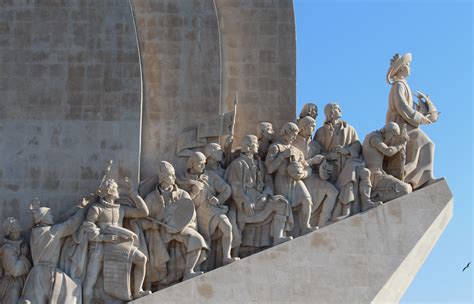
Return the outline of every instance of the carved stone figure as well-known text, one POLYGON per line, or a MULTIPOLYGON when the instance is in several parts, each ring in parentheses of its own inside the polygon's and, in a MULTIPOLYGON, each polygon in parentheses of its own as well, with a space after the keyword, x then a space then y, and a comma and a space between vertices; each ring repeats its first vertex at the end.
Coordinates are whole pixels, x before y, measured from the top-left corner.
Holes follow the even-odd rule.
MULTIPOLYGON (((407 123, 408 134, 410 139, 407 144, 406 150, 405 179, 404 181, 411 184, 413 189, 417 189, 434 181, 433 172, 434 144, 431 140, 419 127, 422 124, 430 124, 437 119, 437 114, 432 117, 429 116, 436 113, 430 113, 425 116, 422 112, 415 110, 412 93, 406 79, 410 74, 410 66, 412 59, 411 53, 401 56, 397 54, 391 59, 391 63, 386 76, 387 82, 392 86, 389 95, 389 104, 386 118, 386 122, 396 122, 400 127, 407 123)), ((419 97, 421 104, 426 95, 420 93, 419 97)))
POLYGON ((274 133, 273 126, 271 123, 267 122, 260 122, 257 127, 258 149, 258 156, 259 156, 261 160, 265 161, 266 156, 268 152, 268 149, 273 142, 274 140, 274 133))
POLYGON ((98 191, 100 198, 99 202, 92 205, 89 209, 83 227, 89 231, 93 231, 90 236, 89 247, 89 252, 86 277, 83 286, 83 304, 92 303, 93 289, 101 272, 104 278, 104 290, 110 296, 124 300, 136 299, 151 293, 142 289, 145 275, 147 258, 133 243, 137 238, 136 234, 122 226, 124 218, 140 218, 149 215, 148 208, 143 200, 133 188, 128 178, 129 193, 136 207, 123 206, 118 202, 119 196, 117 183, 112 179, 106 179, 98 191), (132 264, 133 266, 133 290, 130 282, 132 264))
POLYGON ((221 145, 217 143, 208 143, 204 148, 204 154, 206 158, 206 170, 216 172, 219 176, 223 177, 225 173, 225 169, 232 160, 233 158, 232 148, 233 140, 233 136, 228 136, 225 141, 224 145, 224 149, 222 149, 221 145))
MULTIPOLYGON (((272 177, 267 171, 263 161, 257 156, 258 150, 258 138, 253 135, 247 135, 242 138, 241 156, 232 162, 226 172, 226 177, 232 188, 232 197, 237 207, 237 221, 239 229, 243 235, 243 246, 261 247, 266 245, 263 240, 266 236, 252 234, 250 237, 243 232, 248 226, 262 225, 266 223, 271 223, 271 234, 273 237, 273 246, 292 239, 286 236, 287 232, 291 231, 293 227, 293 220, 291 207, 287 199, 283 195, 274 195, 273 182, 272 177)), ((263 230, 258 230, 261 235, 263 230)))
POLYGON ((297 120, 297 122, 304 117, 308 116, 316 120, 316 118, 318 115, 318 109, 316 104, 312 103, 305 103, 299 115, 299 117, 297 120))
POLYGON ((334 183, 339 190, 338 202, 332 216, 339 220, 360 211, 359 198, 363 205, 371 206, 380 205, 379 201, 375 203, 370 200, 370 171, 364 167, 364 163, 361 157, 361 146, 355 129, 346 122, 341 119, 341 109, 336 103, 330 103, 325 106, 324 110, 326 118, 324 125, 318 129, 315 135, 315 139, 321 146, 326 159, 335 167, 329 180, 334 183))
POLYGON ((3 228, 5 232, 5 236, 0 250, 1 264, 3 271, 3 275, 0 279, 0 297, 1 303, 10 304, 17 304, 21 296, 26 277, 32 266, 30 260, 28 259, 29 249, 27 242, 21 237, 21 229, 19 221, 12 217, 8 217, 3 224, 3 228))
POLYGON ((372 191, 371 196, 373 199, 385 202, 389 201, 412 192, 411 186, 407 183, 404 182, 385 172, 383 168, 383 161, 385 156, 390 157, 394 155, 403 149, 405 149, 406 141, 404 143, 396 145, 394 144, 396 140, 400 135, 400 129, 397 123, 391 122, 385 125, 381 130, 375 131, 367 135, 363 143, 363 154, 367 168, 370 170, 371 174, 372 191))
POLYGON ((295 140, 300 130, 295 123, 287 122, 280 131, 280 139, 271 145, 265 161, 265 164, 269 173, 274 175, 275 194, 283 195, 289 202, 292 208, 300 208, 300 230, 303 235, 318 228, 310 226, 310 219, 312 207, 311 195, 302 181, 309 176, 311 169, 305 160, 303 153, 298 149, 292 146, 293 141, 295 140))
POLYGON ((89 203, 85 199, 77 206, 77 210, 72 217, 61 223, 54 224, 54 218, 51 209, 46 207, 41 207, 39 202, 36 198, 30 206, 33 214, 34 224, 30 236, 30 246, 33 263, 33 267, 30 272, 26 280, 20 303, 44 304, 49 303, 53 304, 60 303, 80 303, 81 295, 81 286, 63 271, 57 267, 60 255, 62 239, 74 233, 79 227, 83 220, 85 212, 84 207, 89 203))
POLYGON ((334 185, 327 181, 330 175, 332 168, 332 166, 326 162, 324 157, 322 154, 322 147, 315 141, 311 140, 311 138, 316 126, 315 121, 311 116, 304 116, 298 120, 298 126, 300 130, 297 137, 292 145, 302 151, 306 162, 314 168, 313 173, 304 180, 304 182, 311 195, 313 206, 313 213, 321 207, 321 211, 316 221, 318 226, 323 227, 331 223, 332 213, 336 204, 337 197, 339 192, 334 185))
POLYGON ((216 233, 220 238, 223 253, 222 262, 225 266, 239 258, 232 258, 231 253, 233 236, 232 231, 232 225, 226 214, 228 210, 228 206, 224 204, 231 195, 231 188, 223 178, 214 172, 205 170, 206 162, 206 158, 201 152, 195 152, 188 158, 187 171, 185 177, 178 181, 180 186, 184 189, 188 191, 196 207, 198 226, 199 233, 203 236, 210 248, 214 233, 216 233))
POLYGON ((206 258, 207 245, 204 239, 197 231, 198 228, 194 209, 192 209, 191 218, 186 217, 186 223, 183 222, 182 227, 176 227, 166 224, 174 217, 180 217, 180 213, 173 213, 173 208, 183 200, 187 200, 191 201, 191 197, 186 191, 179 188, 175 183, 176 179, 175 170, 171 164, 165 161, 161 161, 159 165, 158 178, 159 182, 154 191, 148 194, 145 199, 147 205, 150 211, 149 220, 143 226, 147 243, 149 259, 146 281, 148 285, 167 284, 183 279, 184 280, 194 277, 204 272, 197 270, 199 266, 206 258), (171 246, 173 241, 183 247, 182 251, 179 247, 171 246))

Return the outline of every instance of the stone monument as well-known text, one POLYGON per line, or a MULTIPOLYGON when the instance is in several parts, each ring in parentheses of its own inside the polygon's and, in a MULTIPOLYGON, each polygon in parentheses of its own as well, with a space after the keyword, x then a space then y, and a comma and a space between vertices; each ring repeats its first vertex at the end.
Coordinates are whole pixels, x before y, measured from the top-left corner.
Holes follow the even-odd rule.
POLYGON ((419 126, 436 122, 440 114, 428 96, 418 91, 416 104, 407 81, 410 72, 411 54, 393 56, 386 78, 391 87, 385 126, 367 135, 362 144, 355 129, 341 118, 341 107, 332 101, 324 105, 325 123, 316 130, 317 104, 307 103, 295 121, 295 33, 292 1, 176 0, 128 0, 82 1, 49 0, 45 1, 5 1, 0 4, 0 69, 1 110, 0 213, 3 236, 0 248, 0 302, 5 303, 88 303, 221 302, 378 303, 398 301, 452 215, 452 196, 445 180, 433 177, 434 144, 419 126))

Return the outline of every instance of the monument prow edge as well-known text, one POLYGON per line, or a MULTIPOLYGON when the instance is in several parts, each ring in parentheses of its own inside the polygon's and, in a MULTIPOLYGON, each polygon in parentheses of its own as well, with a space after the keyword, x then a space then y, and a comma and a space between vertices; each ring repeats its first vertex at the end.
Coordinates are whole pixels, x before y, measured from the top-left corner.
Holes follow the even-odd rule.
POLYGON ((452 217, 453 197, 445 179, 431 185, 363 213, 357 214, 345 220, 335 223, 289 242, 274 247, 225 266, 136 300, 132 303, 332 303, 394 303, 399 301, 452 217))

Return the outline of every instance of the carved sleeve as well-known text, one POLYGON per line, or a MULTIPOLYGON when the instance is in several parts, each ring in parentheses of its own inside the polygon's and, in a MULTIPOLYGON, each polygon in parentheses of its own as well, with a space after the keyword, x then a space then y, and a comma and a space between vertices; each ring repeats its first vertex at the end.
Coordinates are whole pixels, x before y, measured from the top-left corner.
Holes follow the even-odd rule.
POLYGON ((408 102, 406 99, 407 91, 406 86, 401 83, 397 82, 393 85, 394 87, 394 96, 392 96, 394 99, 394 104, 395 108, 399 115, 401 115, 406 122, 415 127, 417 127, 421 123, 422 115, 421 113, 416 111, 416 110, 409 106, 408 102))
POLYGON ((247 202, 248 198, 246 197, 245 190, 243 184, 243 170, 244 170, 238 160, 235 160, 230 166, 228 170, 228 181, 231 187, 233 200, 240 206, 243 202, 247 202))
POLYGON ((215 189, 218 194, 217 198, 221 204, 225 203, 229 198, 231 196, 232 192, 230 185, 221 177, 217 174, 210 172, 210 178, 212 178, 215 189))
POLYGON ((61 237, 65 237, 70 235, 74 233, 79 228, 82 223, 84 219, 85 209, 80 207, 79 207, 75 214, 72 217, 65 221, 61 223, 54 225, 51 229, 51 233, 57 236, 61 237))
POLYGON ((370 142, 371 145, 384 155, 389 157, 394 155, 401 150, 401 145, 397 146, 389 146, 383 142, 382 138, 381 138, 377 136, 371 139, 370 142))
POLYGON ((145 217, 149 215, 149 210, 146 203, 145 202, 137 192, 135 192, 130 194, 130 196, 134 203, 136 207, 122 206, 122 207, 124 211, 124 217, 127 218, 140 218, 145 217))
POLYGON ((30 271, 31 265, 29 261, 21 256, 17 256, 17 254, 12 250, 8 248, 3 248, 3 265, 7 272, 14 277, 25 275, 30 271))
POLYGON ((265 164, 267 168, 267 170, 269 174, 273 174, 278 168, 283 160, 283 159, 279 154, 279 149, 277 145, 271 145, 269 149, 268 153, 266 157, 265 164))

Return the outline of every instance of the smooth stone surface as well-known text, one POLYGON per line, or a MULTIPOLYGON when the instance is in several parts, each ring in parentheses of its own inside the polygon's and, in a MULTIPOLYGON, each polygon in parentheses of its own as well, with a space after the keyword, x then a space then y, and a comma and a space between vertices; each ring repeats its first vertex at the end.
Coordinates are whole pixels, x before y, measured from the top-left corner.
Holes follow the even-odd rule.
POLYGON ((86 1, 1 1, 0 6, 0 93, 2 97, 0 105, 0 150, 2 154, 0 162, 0 219, 13 215, 26 227, 31 224, 31 214, 26 207, 36 195, 59 214, 78 202, 82 196, 94 191, 99 183, 108 160, 113 159, 117 177, 138 180, 140 117, 140 74, 137 45, 128 0, 86 1))
POLYGON ((400 299, 452 217, 453 198, 447 182, 443 180, 432 185, 378 207, 344 220, 292 241, 277 246, 192 279, 160 291, 132 303, 289 303, 394 303, 400 299))

